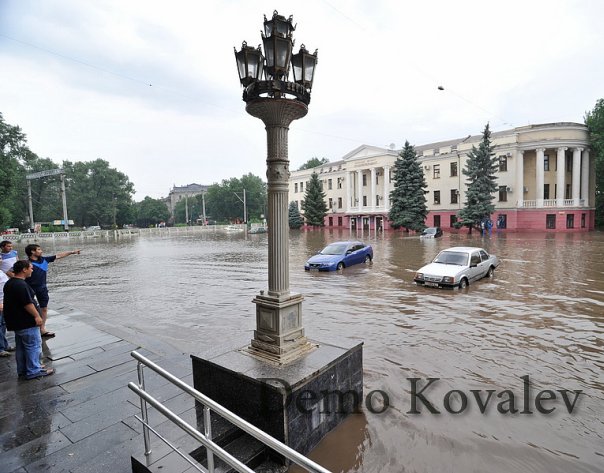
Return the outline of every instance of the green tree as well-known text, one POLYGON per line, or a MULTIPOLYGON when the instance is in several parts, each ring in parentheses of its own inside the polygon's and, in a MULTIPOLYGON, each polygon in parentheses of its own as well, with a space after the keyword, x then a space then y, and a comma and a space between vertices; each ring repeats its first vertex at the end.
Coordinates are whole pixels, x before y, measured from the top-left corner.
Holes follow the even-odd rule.
POLYGON ((299 170, 297 171, 309 169, 320 166, 329 162, 329 159, 325 158, 320 159, 316 157, 313 157, 297 169, 299 170))
POLYGON ((219 221, 228 221, 243 220, 243 191, 245 188, 247 216, 248 221, 253 220, 259 220, 261 214, 266 214, 267 200, 266 184, 258 177, 250 173, 239 178, 232 178, 228 180, 223 180, 221 184, 214 184, 209 187, 206 196, 206 213, 213 219, 219 221))
POLYGON ((161 222, 167 221, 170 215, 168 207, 162 199, 154 199, 148 196, 146 196, 142 201, 136 204, 136 222, 139 227, 147 227, 155 225, 161 222))
POLYGON ((296 202, 293 201, 289 203, 288 211, 289 229, 299 229, 304 224, 304 220, 301 215, 296 202))
POLYGON ((462 171, 467 178, 466 184, 467 188, 465 205, 458 214, 458 220, 457 227, 466 226, 471 234, 472 227, 479 224, 482 220, 491 216, 495 209, 493 202, 494 194, 497 190, 497 179, 496 174, 498 167, 498 161, 492 149, 491 145, 489 124, 487 124, 483 132, 483 136, 478 148, 474 146, 469 154, 465 167, 462 171))
POLYGON ((604 226, 604 99, 599 99, 596 103, 593 110, 585 114, 585 124, 587 125, 590 135, 590 143, 595 165, 596 174, 595 191, 595 222, 596 226, 600 227, 604 226))
POLYGON ((313 226, 324 226, 324 220, 328 209, 325 201, 326 195, 323 191, 321 183, 316 172, 313 172, 310 180, 306 188, 305 197, 301 205, 306 223, 313 226))
POLYGON ((407 140, 394 165, 394 189, 390 192, 391 206, 389 218, 394 228, 403 228, 407 230, 422 231, 425 227, 425 220, 428 213, 425 195, 426 184, 424 175, 419 162, 415 149, 407 140))

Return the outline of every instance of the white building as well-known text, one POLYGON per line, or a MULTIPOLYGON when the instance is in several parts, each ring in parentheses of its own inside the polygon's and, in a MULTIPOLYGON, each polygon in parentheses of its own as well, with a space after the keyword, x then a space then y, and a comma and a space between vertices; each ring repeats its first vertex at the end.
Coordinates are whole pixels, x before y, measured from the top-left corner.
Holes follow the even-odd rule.
MULTIPOLYGON (((522 127, 492 133, 491 142, 499 163, 497 178, 499 189, 495 196, 495 211, 493 221, 501 220, 506 230, 588 231, 594 229, 595 167, 589 152, 589 137, 586 125, 574 123, 549 123, 522 127)), ((317 172, 322 183, 330 211, 325 220, 325 226, 370 229, 390 229, 388 215, 390 207, 389 195, 393 187, 393 168, 399 151, 363 145, 344 156, 341 160, 325 164, 309 170, 291 172, 289 188, 289 201, 295 201, 299 208, 312 172, 317 172)), ((425 225, 451 228, 465 200, 466 186, 462 170, 466 164, 468 152, 482 140, 482 134, 453 140, 415 146, 426 178, 428 215, 425 225)))

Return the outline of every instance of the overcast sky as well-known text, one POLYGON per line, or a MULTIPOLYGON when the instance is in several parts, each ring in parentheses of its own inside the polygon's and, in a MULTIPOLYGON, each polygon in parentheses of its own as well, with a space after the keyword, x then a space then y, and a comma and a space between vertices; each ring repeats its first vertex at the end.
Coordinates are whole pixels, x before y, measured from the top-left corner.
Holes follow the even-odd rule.
POLYGON ((259 44, 264 13, 269 17, 276 8, 281 15, 294 17, 296 48, 303 43, 311 51, 319 48, 319 58, 308 116, 290 126, 289 155, 292 170, 314 156, 335 161, 362 144, 401 147, 405 140, 417 145, 480 133, 488 121, 495 132, 529 124, 564 121, 583 122, 584 115, 604 94, 604 2, 597 0, 547 0, 543 1, 359 0, 253 1, 173 0, 0 0, 0 111, 8 123, 21 126, 33 151, 56 162, 104 159, 128 176, 135 186, 137 199, 166 196, 173 185, 210 184, 251 172, 265 179, 266 137, 262 121, 245 114, 233 51, 245 39, 251 46, 259 44))

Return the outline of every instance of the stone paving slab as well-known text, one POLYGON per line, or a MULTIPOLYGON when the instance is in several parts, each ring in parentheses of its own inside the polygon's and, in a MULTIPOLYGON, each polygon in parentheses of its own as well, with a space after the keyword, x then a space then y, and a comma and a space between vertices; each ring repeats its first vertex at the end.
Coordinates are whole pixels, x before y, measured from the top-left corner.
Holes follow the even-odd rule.
MULTIPOLYGON (((136 360, 129 353, 135 349, 187 383, 192 384, 191 361, 189 356, 174 349, 168 350, 165 344, 159 345, 162 352, 155 352, 93 326, 81 312, 66 309, 63 314, 50 310, 49 325, 57 336, 43 341, 43 362, 57 371, 54 375, 30 381, 17 379, 14 356, 0 359, 0 473, 61 473, 131 472, 131 455, 140 455, 144 448, 141 423, 133 416, 140 415, 140 404, 137 396, 127 388, 128 381, 137 382, 136 360)), ((146 389, 176 412, 184 412, 187 421, 195 423, 194 401, 164 379, 146 369, 146 389)), ((151 409, 149 418, 164 431, 173 433, 177 439, 182 436, 178 429, 151 409)), ((157 444, 154 457, 159 458, 169 455, 170 451, 157 444)), ((166 459, 166 466, 170 465, 170 459, 166 459)), ((158 346, 149 343, 156 351, 158 346)))

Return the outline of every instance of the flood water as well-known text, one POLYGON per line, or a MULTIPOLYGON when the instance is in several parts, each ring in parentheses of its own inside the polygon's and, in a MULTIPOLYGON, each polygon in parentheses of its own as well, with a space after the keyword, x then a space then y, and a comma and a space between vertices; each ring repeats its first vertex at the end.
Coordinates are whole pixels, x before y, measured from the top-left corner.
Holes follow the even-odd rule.
MULTIPOLYGON (((347 268, 341 273, 304 273, 303 262, 328 242, 351 237, 348 231, 322 230, 290 234, 290 289, 305 296, 303 321, 309 338, 329 342, 334 336, 364 341, 364 394, 378 389, 388 394, 390 407, 380 414, 369 412, 352 416, 310 455, 334 472, 604 472, 604 234, 508 234, 483 238, 478 235, 448 235, 433 241, 390 234, 353 235, 374 245, 374 264, 347 268), (440 249, 456 245, 482 246, 502 259, 494 279, 478 281, 464 291, 443 291, 414 286, 412 280, 415 270, 434 257, 440 249), (411 414, 410 378, 439 378, 425 395, 441 413, 432 415, 420 402, 421 415, 411 414), (498 411, 498 392, 512 390, 518 410, 523 411, 523 376, 530 378, 530 414, 503 414, 498 411), (460 415, 447 412, 443 406, 445 393, 456 388, 467 394, 468 406, 460 415), (554 412, 542 414, 535 407, 535 397, 542 390, 553 390, 557 399, 542 404, 554 412), (471 390, 496 390, 487 409, 482 415, 471 390), (570 415, 559 390, 583 391, 570 415)), ((255 306, 250 300, 267 286, 267 235, 208 234, 142 237, 116 243, 100 240, 82 244, 83 252, 51 265, 51 303, 61 301, 127 332, 145 334, 185 352, 198 352, 238 333, 251 337, 255 322, 255 306)), ((45 254, 67 249, 66 243, 46 243, 45 254)), ((460 405, 455 395, 451 399, 452 411, 460 405)))

